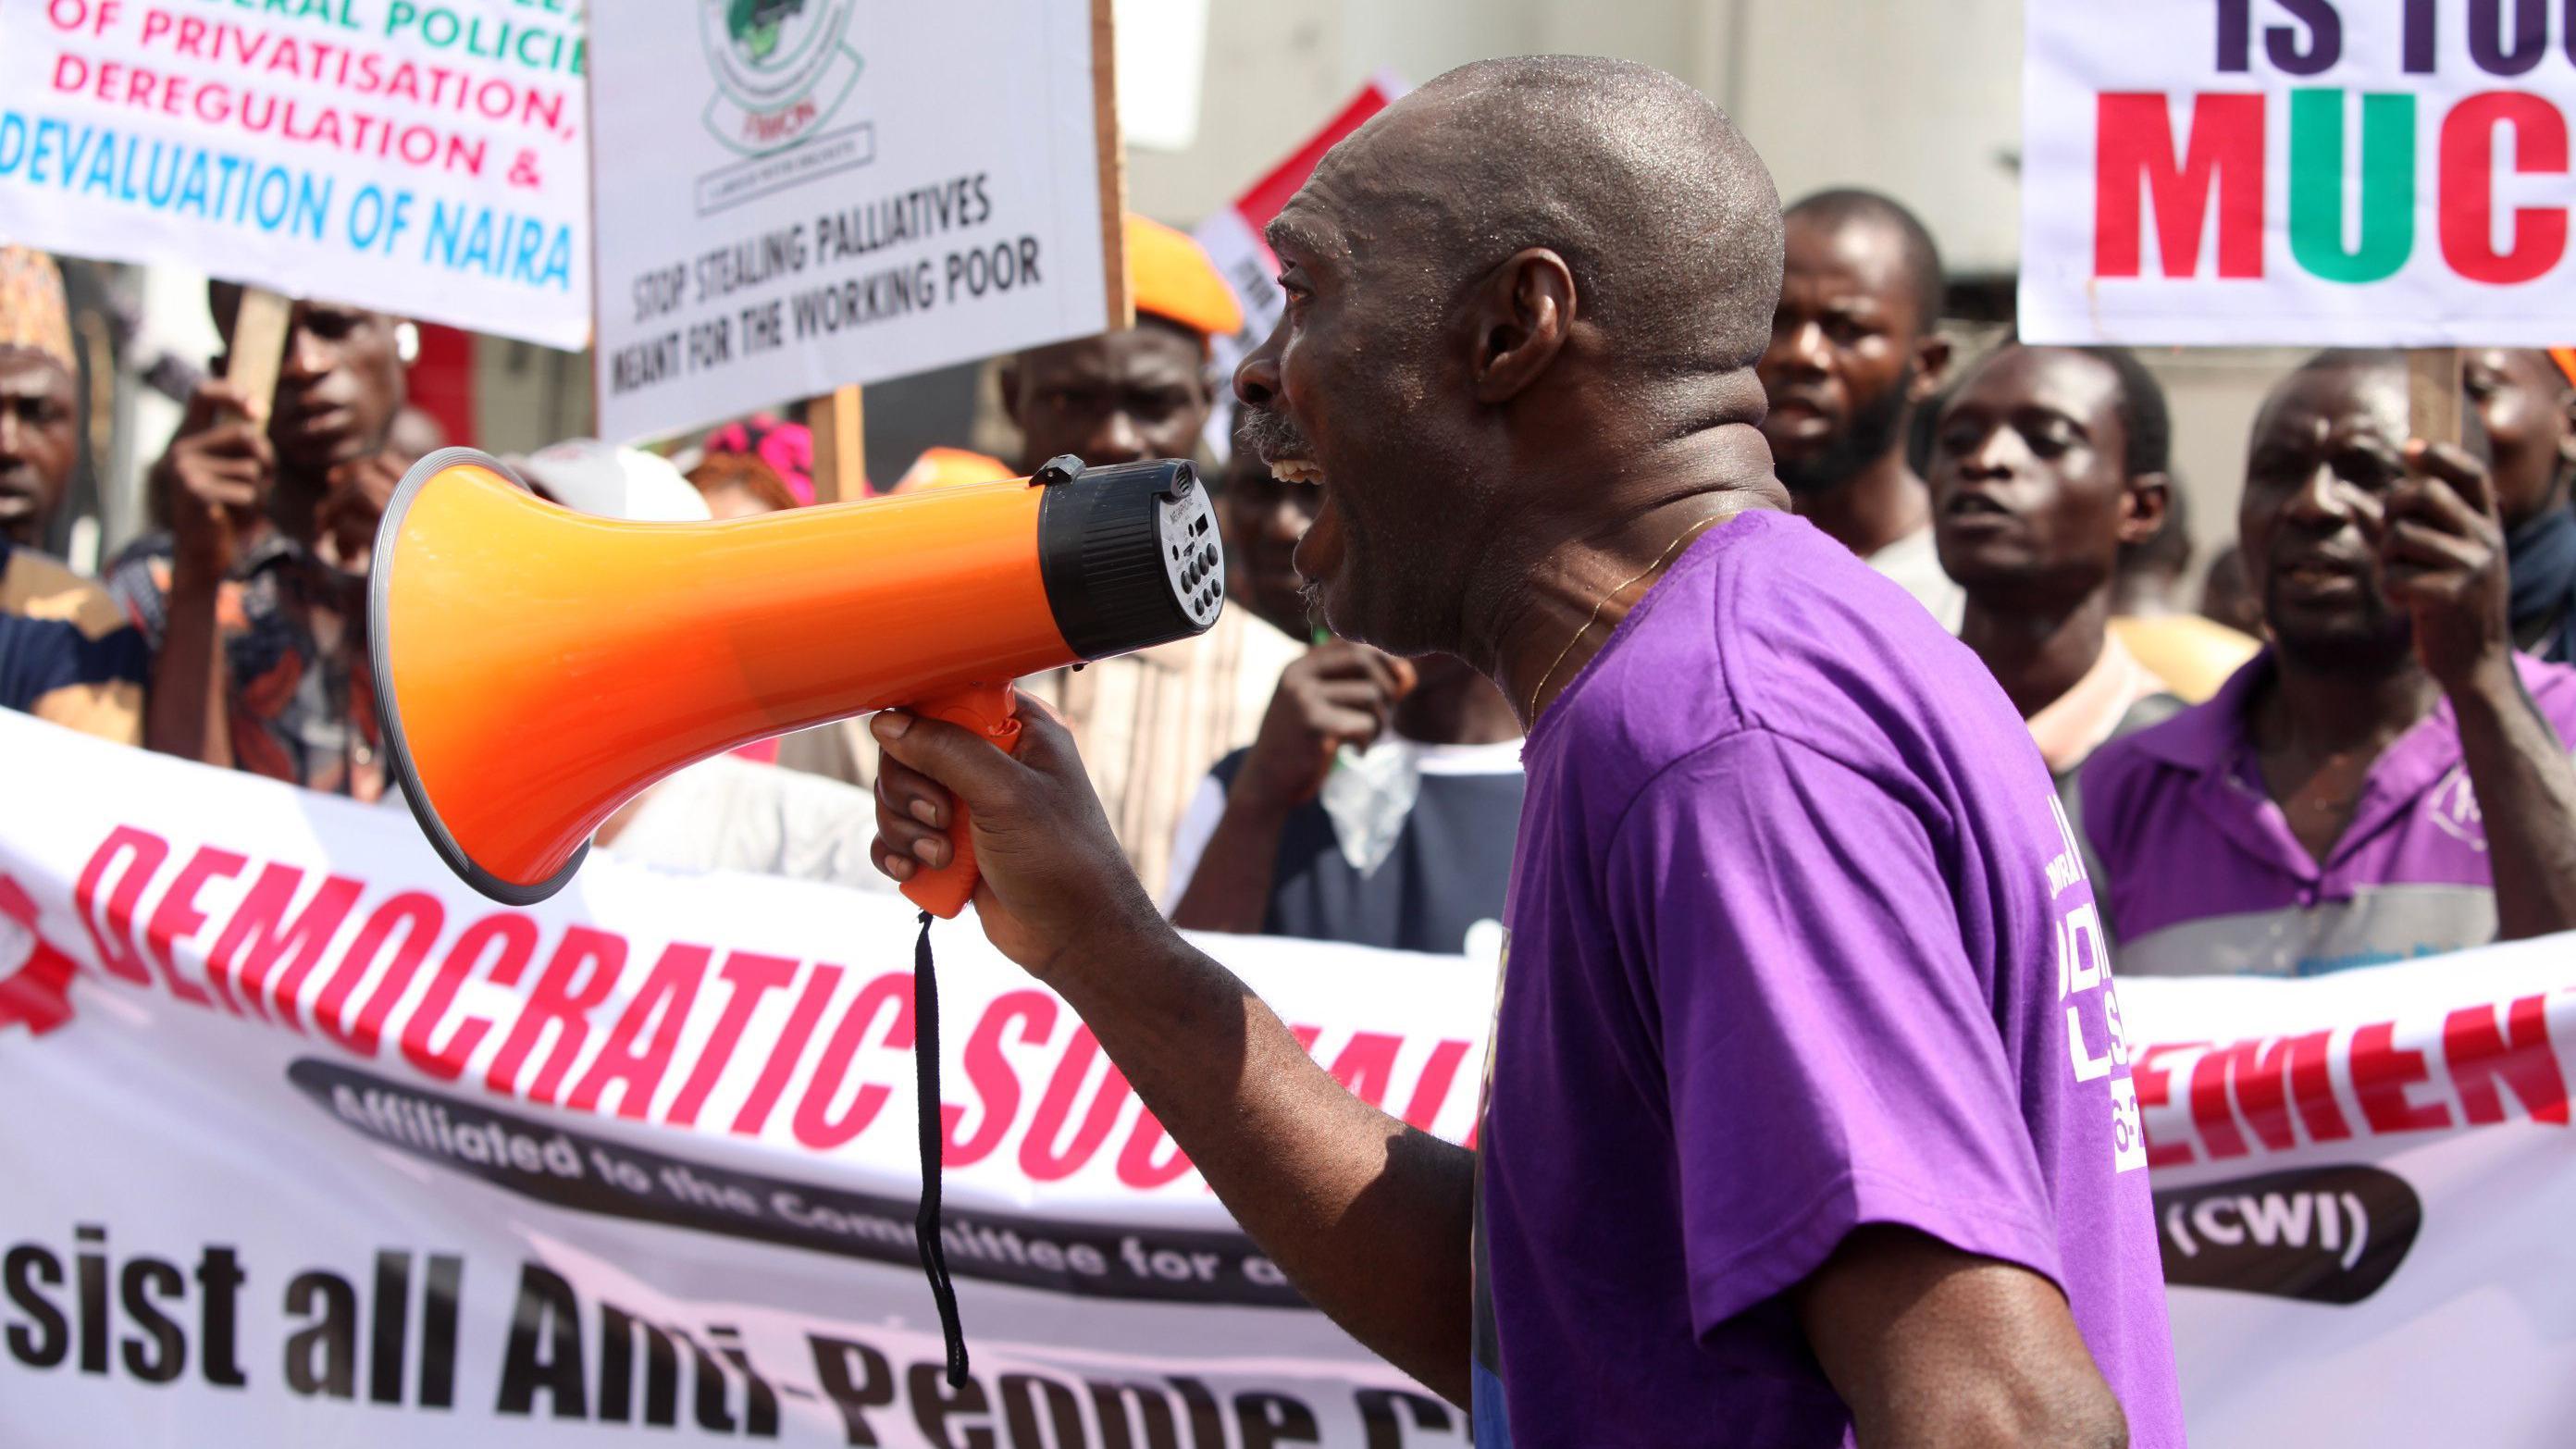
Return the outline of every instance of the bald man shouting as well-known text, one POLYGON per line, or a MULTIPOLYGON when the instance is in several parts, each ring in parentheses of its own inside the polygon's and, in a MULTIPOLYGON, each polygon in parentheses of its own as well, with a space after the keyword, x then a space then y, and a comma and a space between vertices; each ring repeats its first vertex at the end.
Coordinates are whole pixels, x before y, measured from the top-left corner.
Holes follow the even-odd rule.
POLYGON ((1771 178, 1726 117, 1672 77, 1618 61, 1556 58, 1479 62, 1415 91, 1334 150, 1271 228, 1290 302, 1276 332, 1237 372, 1251 438, 1279 475, 1317 486, 1320 509, 1296 556, 1334 630, 1398 653, 1454 652, 1494 679, 1531 727, 1481 1151, 1436 1141, 1350 1096, 1239 981, 1170 930, 1126 869, 1060 727, 1033 718, 1016 759, 938 721, 883 715, 878 858, 897 880, 949 859, 954 801, 971 806, 982 926, 998 947, 1069 1001, 1241 1223, 1311 1299, 1359 1339, 1472 1412, 1479 1445, 2180 1446, 2182 1439, 2137 1111, 2091 894, 2027 729, 1976 659, 1891 583, 1788 510, 1758 425, 1783 236, 1771 178))

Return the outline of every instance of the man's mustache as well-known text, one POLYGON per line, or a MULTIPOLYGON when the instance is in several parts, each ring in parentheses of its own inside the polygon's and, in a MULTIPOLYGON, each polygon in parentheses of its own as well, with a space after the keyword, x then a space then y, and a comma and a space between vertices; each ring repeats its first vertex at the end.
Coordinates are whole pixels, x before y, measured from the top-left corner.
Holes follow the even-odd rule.
POLYGON ((1274 410, 1247 406, 1238 427, 1241 445, 1266 462, 1274 462, 1284 459, 1312 460, 1311 446, 1298 428, 1282 414, 1274 410))

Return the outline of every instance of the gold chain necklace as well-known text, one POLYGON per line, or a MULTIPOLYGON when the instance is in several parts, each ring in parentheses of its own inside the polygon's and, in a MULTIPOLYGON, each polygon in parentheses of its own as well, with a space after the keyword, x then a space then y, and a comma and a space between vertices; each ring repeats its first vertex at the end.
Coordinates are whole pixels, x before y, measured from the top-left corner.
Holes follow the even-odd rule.
POLYGON ((1569 639, 1531 692, 1526 718, 1534 725, 1537 717, 1540 697, 1574 647, 1600 619, 1602 612, 1612 600, 1640 582, 1657 573, 1687 542, 1728 515, 1722 512, 1695 521, 1682 530, 1655 561, 1637 574, 1617 585, 1599 598, 1586 621, 1569 639))

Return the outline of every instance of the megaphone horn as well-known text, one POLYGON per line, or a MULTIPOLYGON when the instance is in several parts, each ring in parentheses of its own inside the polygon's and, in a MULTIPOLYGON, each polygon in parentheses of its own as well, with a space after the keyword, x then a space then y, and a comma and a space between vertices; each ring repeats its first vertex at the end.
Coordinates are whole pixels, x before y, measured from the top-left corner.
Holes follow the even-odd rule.
MULTIPOLYGON (((369 618, 375 697, 391 769, 422 829, 454 872, 490 898, 522 906, 551 897, 577 871, 596 828, 621 806, 673 770, 748 742, 894 705, 975 728, 1004 750, 1017 746, 1012 679, 1198 634, 1223 608, 1222 554, 1212 509, 1188 462, 1160 461, 1093 469, 1059 457, 1032 477, 708 523, 642 523, 583 515, 537 498, 500 460, 470 448, 442 448, 412 465, 384 512, 373 557, 369 618)), ((953 917, 971 895, 977 876, 961 809, 951 865, 916 873, 903 892, 935 916, 953 917)))

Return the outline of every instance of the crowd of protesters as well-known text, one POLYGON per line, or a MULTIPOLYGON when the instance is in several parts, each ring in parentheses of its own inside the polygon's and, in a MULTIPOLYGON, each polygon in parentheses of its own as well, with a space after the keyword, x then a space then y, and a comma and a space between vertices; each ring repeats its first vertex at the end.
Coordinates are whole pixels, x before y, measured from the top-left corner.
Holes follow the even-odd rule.
MULTIPOLYGON (((2428 448, 2409 439, 2401 355, 2320 353, 2272 389, 2247 444, 2234 541, 2198 570, 2171 460, 2174 423, 2155 373, 2124 349, 1992 345, 1974 356, 1943 323, 1945 280, 1935 238, 1890 197, 1835 189, 1785 208, 1781 295, 1757 372, 1769 403, 1760 430, 1795 511, 1921 602, 2024 718, 2098 882, 2124 972, 2310 974, 2576 927, 2576 589, 2576 350, 2477 349, 2464 354, 2465 442, 2428 448)), ((370 802, 389 790, 364 641, 364 577, 374 524, 406 465, 443 441, 407 401, 394 317, 318 301, 297 304, 275 396, 239 396, 216 363, 148 477, 159 529, 123 547, 94 582, 36 549, 73 473, 80 406, 64 286, 48 257, 0 250, 0 703, 93 735, 370 802)), ((1067 721, 1129 861, 1179 925, 1455 953, 1500 917, 1522 797, 1522 717, 1485 677, 1442 655, 1406 660, 1324 631, 1294 561, 1316 503, 1240 443, 1207 468, 1227 543, 1229 610, 1207 636, 1023 683, 1067 721)), ((1000 360, 998 398, 1022 445, 1011 459, 932 447, 883 493, 1010 478, 1064 453, 1092 466, 1196 454, 1231 385, 1211 369, 1212 343, 1243 325, 1229 288, 1186 235, 1133 216, 1126 230, 1138 326, 1000 360)), ((666 868, 760 870, 885 889, 868 856, 874 757, 854 722, 759 744, 680 773, 609 821, 604 847, 666 868)), ((678 458, 577 440, 509 458, 534 488, 568 506, 629 519, 734 519, 813 504, 813 441, 803 426, 764 414, 708 432, 678 458)), ((226 335, 239 294, 216 284, 208 301, 226 335)))
MULTIPOLYGON (((1213 480, 1234 608, 1201 637, 1036 680, 1018 756, 904 711, 791 736, 697 763, 640 795, 599 832, 602 846, 651 870, 763 870, 878 890, 953 860, 959 801, 978 825, 988 938, 1059 993, 1240 1224, 1315 1307, 1510 1443, 1694 1441, 1722 1421, 1767 1442, 2181 1443, 2145 1157, 2108 1079, 2120 1018, 2075 940, 2097 921, 2125 973, 2306 976, 2576 929, 2576 351, 2468 351, 2459 442, 2414 437, 2401 353, 2320 352, 2270 389, 2245 440, 2232 543, 2194 585, 2167 398, 2129 351, 1970 341, 1949 326, 1938 241, 1894 199, 1837 189, 1780 209, 1767 169, 1726 117, 1672 77, 1619 61, 1546 56, 1468 65, 1412 93, 1327 156, 1270 230, 1290 306, 1229 381, 1210 362, 1243 316, 1204 252, 1167 226, 1127 221, 1135 327, 996 360, 1016 457, 931 449, 886 494, 1011 478, 1066 454, 1092 467, 1197 453, 1230 389, 1243 413, 1213 480), (1354 1099, 1287 1026, 1175 927, 1500 958, 1479 1146, 1440 1142, 1354 1099)), ((370 804, 394 792, 368 669, 366 589, 374 531, 404 470, 437 441, 407 410, 398 318, 321 301, 295 303, 273 396, 204 381, 149 476, 158 527, 88 580, 37 550, 75 468, 80 396, 63 285, 47 257, 0 251, 0 703, 111 740, 370 804)), ((678 457, 578 438, 508 459, 530 488, 566 509, 647 522, 737 520, 814 503, 814 439, 767 414, 715 429, 678 457)), ((208 303, 227 337, 242 298, 217 284, 208 303)))

